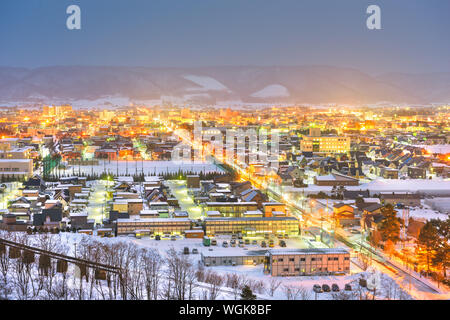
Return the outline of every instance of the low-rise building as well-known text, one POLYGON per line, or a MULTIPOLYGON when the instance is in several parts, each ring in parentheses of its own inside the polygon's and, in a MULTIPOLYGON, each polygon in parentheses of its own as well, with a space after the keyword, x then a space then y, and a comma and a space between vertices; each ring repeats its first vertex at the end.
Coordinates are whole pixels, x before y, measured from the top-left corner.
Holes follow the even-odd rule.
POLYGON ((134 218, 130 218, 128 219, 117 219, 116 225, 117 231, 117 235, 126 234, 134 234, 136 230, 145 230, 151 233, 156 234, 184 234, 185 230, 191 230, 191 220, 186 218, 148 218, 144 219, 134 218))
POLYGON ((266 256, 265 266, 264 268, 265 272, 274 276, 295 276, 316 275, 339 274, 349 273, 350 269, 350 253, 346 250, 342 248, 316 248, 312 249, 283 249, 269 250, 266 256))
POLYGON ((241 233, 249 236, 269 234, 286 234, 294 236, 299 235, 299 223, 298 218, 286 216, 288 217, 248 218, 235 218, 231 217, 215 218, 205 218, 205 223, 206 235, 227 234, 234 234, 241 233))

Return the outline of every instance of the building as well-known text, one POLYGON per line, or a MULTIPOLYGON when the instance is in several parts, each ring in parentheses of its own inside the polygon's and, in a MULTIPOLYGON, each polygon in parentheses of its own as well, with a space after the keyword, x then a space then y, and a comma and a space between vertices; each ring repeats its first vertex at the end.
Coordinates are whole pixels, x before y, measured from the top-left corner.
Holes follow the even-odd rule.
POLYGON ((266 217, 271 217, 273 216, 273 212, 281 212, 285 214, 286 216, 286 205, 282 203, 274 202, 266 202, 262 204, 264 215, 266 217))
POLYGON ((338 174, 334 173, 336 174, 332 174, 324 176, 315 176, 314 179, 314 184, 320 186, 358 186, 359 184, 359 180, 345 175, 338 174))
POLYGON ((0 230, 13 231, 21 231, 19 232, 27 231, 28 227, 32 226, 31 225, 29 221, 17 220, 17 216, 14 214, 4 214, 2 215, 2 219, 0 222, 0 230))
POLYGON ((207 235, 226 234, 234 234, 241 233, 244 235, 251 236, 269 234, 287 234, 293 236, 299 235, 299 220, 295 217, 275 217, 259 218, 255 217, 243 218, 223 217, 225 218, 205 218, 205 229, 207 235))
POLYGON ((200 177, 197 175, 187 175, 187 188, 200 188, 200 177))
POLYGON ((214 251, 201 254, 201 259, 202 263, 206 266, 236 265, 255 265, 264 263, 267 250, 250 250, 240 253, 242 254, 224 254, 222 250, 222 252, 214 252, 214 251))
POLYGON ((31 177, 33 174, 33 159, 0 159, 0 175, 18 178, 31 177))
POLYGON ((184 234, 185 230, 191 230, 191 220, 186 218, 155 218, 135 219, 129 218, 131 219, 117 219, 116 225, 117 231, 117 235, 126 234, 133 234, 137 231, 146 231, 150 233, 157 234, 184 234))
POLYGON ((350 253, 346 250, 342 248, 315 248, 313 249, 283 249, 269 250, 266 255, 265 267, 264 268, 265 272, 274 276, 294 276, 317 275, 342 274, 350 272, 350 253))
POLYGON ((309 136, 304 136, 300 144, 300 148, 302 152, 309 152, 321 154, 325 154, 346 153, 350 151, 350 137, 334 136, 330 135, 322 136, 319 128, 310 128, 309 136))
POLYGON ((250 211, 254 211, 258 209, 258 206, 256 202, 206 202, 206 211, 219 211, 223 216, 228 217, 241 217, 244 212, 250 211))
POLYGON ((416 194, 400 192, 401 193, 382 193, 380 194, 380 198, 383 202, 385 204, 390 204, 396 206, 394 205, 400 204, 408 206, 420 206, 421 204, 421 199, 420 195, 416 194))

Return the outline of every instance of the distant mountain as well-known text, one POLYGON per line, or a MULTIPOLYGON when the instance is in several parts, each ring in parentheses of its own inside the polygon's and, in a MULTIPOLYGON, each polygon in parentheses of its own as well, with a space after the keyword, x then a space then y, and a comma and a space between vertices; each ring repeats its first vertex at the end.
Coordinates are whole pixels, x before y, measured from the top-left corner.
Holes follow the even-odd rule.
POLYGON ((392 73, 374 77, 354 69, 324 66, 262 67, 241 66, 231 67, 176 68, 121 67, 90 67, 84 66, 62 67, 58 66, 32 69, 18 68, 0 68, 0 102, 11 101, 43 101, 47 99, 72 100, 94 100, 106 97, 124 97, 134 100, 156 100, 165 97, 175 97, 185 101, 196 101, 210 103, 218 101, 235 101, 271 103, 330 103, 363 104, 382 102, 405 103, 418 104, 436 102, 450 102, 450 73, 422 74, 404 74, 392 73))

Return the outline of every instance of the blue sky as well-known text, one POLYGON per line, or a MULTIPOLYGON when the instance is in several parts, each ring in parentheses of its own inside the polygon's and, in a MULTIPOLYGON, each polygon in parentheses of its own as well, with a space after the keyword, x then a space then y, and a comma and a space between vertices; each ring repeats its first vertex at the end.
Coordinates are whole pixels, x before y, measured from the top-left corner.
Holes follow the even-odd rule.
POLYGON ((374 74, 386 72, 450 72, 450 0, 210 0, 0 0, 0 66, 33 67, 64 65, 151 66, 156 67, 179 66, 184 67, 226 65, 328 65, 352 67, 374 74), (371 3, 381 6, 383 30, 371 31, 366 28, 366 9, 371 3), (66 29, 66 8, 72 4, 80 5, 82 12, 82 30, 70 31, 66 29))

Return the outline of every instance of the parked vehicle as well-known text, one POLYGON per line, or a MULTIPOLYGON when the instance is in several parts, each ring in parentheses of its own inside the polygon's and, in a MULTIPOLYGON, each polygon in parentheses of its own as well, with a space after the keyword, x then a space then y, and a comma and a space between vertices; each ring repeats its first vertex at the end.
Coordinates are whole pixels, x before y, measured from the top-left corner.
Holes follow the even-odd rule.
POLYGON ((223 241, 222 246, 226 248, 228 247, 228 242, 227 241, 223 241))
POLYGON ((245 241, 245 245, 249 245, 250 244, 250 240, 249 239, 245 239, 244 243, 245 241))
POLYGON ((326 284, 323 284, 322 286, 322 290, 325 292, 330 292, 331 290, 330 286, 326 284))
POLYGON ((243 239, 243 237, 241 233, 238 234, 238 238, 239 240, 243 239))
POLYGON ((257 240, 253 240, 252 243, 252 245, 257 245, 258 244, 257 240))
POLYGON ((280 247, 286 247, 286 245, 285 241, 281 240, 280 243, 279 241, 280 247))
POLYGON ((175 235, 172 235, 170 238, 171 241, 176 241, 176 239, 177 239, 175 235))
POLYGON ((156 235, 155 238, 155 240, 159 240, 157 241, 161 240, 161 239, 160 235, 156 235))
POLYGON ((275 241, 271 240, 269 242, 269 247, 273 248, 274 246, 274 242, 275 241))
POLYGON ((203 241, 203 245, 206 246, 210 246, 211 242, 210 238, 206 236, 204 236, 203 241))
POLYGON ((261 247, 265 248, 266 246, 267 248, 267 245, 265 241, 262 241, 261 243, 261 247))
POLYGON ((211 245, 216 246, 217 244, 217 243, 216 239, 211 239, 211 245))
POLYGON ((230 243, 231 247, 236 247, 236 241, 235 240, 231 240, 230 243))
POLYGON ((313 291, 317 293, 322 293, 323 291, 320 285, 316 284, 313 286, 313 291))
POLYGON ((350 284, 345 284, 345 291, 352 291, 352 288, 350 284))
POLYGON ((184 247, 183 253, 185 254, 189 254, 189 248, 188 247, 184 247))
POLYGON ((198 254, 198 249, 197 248, 193 248, 192 250, 192 254, 198 254))
POLYGON ((340 290, 340 289, 338 285, 334 283, 333 285, 332 283, 332 287, 331 287, 333 292, 339 292, 340 290))
POLYGON ((239 240, 238 246, 240 247, 244 247, 244 244, 243 240, 239 240))
POLYGON ((237 239, 237 235, 236 234, 232 234, 232 239, 237 239))

